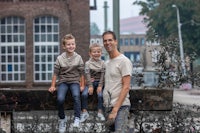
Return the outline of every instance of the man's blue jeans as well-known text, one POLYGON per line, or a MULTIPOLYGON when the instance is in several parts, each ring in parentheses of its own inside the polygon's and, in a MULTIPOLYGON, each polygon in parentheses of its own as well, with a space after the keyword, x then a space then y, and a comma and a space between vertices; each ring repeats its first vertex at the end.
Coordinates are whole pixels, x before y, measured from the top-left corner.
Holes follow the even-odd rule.
MULTIPOLYGON (((127 132, 129 127, 128 124, 129 120, 128 118, 129 114, 130 106, 121 106, 117 113, 117 115, 115 119, 113 124, 110 125, 109 130, 113 132, 117 132, 118 133, 118 132, 122 133, 126 133, 127 132)), ((107 110, 106 112, 107 114, 106 113, 107 117, 112 110, 112 108, 107 108, 106 110, 107 110)))
MULTIPOLYGON (((88 97, 89 93, 88 95, 88 89, 89 89, 87 85, 82 93, 81 97, 82 105, 82 109, 87 109, 88 107, 88 97)), ((97 106, 98 110, 102 110, 103 112, 103 96, 102 92, 103 91, 103 87, 102 87, 102 91, 96 95, 98 96, 98 105, 97 106)), ((98 81, 94 81, 93 83, 93 87, 94 89, 93 94, 97 92, 96 91, 98 87, 99 82, 98 81)))
POLYGON ((74 105, 74 115, 75 117, 79 117, 80 119, 81 108, 80 93, 80 84, 76 83, 72 83, 70 84, 66 83, 63 83, 59 84, 57 92, 57 98, 58 110, 58 114, 60 119, 64 119, 65 118, 64 107, 65 98, 68 91, 70 89, 73 99, 74 105))

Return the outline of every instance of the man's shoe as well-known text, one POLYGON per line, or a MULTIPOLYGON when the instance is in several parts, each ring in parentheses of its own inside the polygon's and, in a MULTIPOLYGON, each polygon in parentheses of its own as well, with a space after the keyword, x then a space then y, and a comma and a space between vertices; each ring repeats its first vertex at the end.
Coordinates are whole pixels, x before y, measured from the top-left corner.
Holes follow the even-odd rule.
POLYGON ((83 112, 81 115, 80 122, 84 122, 85 120, 89 118, 89 116, 88 112, 83 112))
POLYGON ((64 119, 60 119, 59 122, 59 130, 58 128, 59 132, 60 133, 65 133, 66 131, 66 125, 67 119, 66 118, 64 119))
POLYGON ((97 116, 101 121, 105 121, 105 118, 103 114, 102 113, 98 113, 97 116))
POLYGON ((80 127, 80 118, 76 117, 75 117, 73 125, 73 127, 77 127, 76 128, 80 127))

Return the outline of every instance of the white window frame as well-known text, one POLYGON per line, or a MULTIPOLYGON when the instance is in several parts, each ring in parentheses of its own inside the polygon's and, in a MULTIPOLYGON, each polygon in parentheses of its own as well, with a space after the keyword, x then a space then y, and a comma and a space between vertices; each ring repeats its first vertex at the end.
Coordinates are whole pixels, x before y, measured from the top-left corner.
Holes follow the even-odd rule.
POLYGON ((34 82, 51 82, 53 70, 56 59, 60 52, 60 50, 59 43, 60 45, 59 38, 59 25, 58 18, 51 16, 44 16, 36 18, 35 18, 33 23, 34 27, 33 26, 34 44, 34 52, 33 50, 34 56, 34 78, 34 82), (35 29, 36 30, 35 26, 39 27, 39 32, 37 31, 36 33, 35 29), (39 42, 38 39, 36 42, 35 38, 37 34, 39 38, 39 42), (53 38, 50 40, 48 40, 48 35, 49 35, 53 38), (40 20, 39 21, 39 23, 35 23, 36 19, 40 20), (45 37, 46 40, 42 40, 42 36, 45 37), (53 27, 56 27, 57 29, 58 30, 54 30, 53 27), (51 31, 48 31, 48 26, 50 30, 51 28, 51 31), (44 31, 42 31, 43 29, 41 28, 44 28, 44 31), (54 35, 56 36, 58 36, 54 38, 54 35), (56 38, 58 39, 55 40, 55 38, 56 38))
POLYGON ((25 60, 26 55, 25 40, 26 36, 25 31, 26 31, 25 26, 25 19, 17 16, 7 16, 9 17, 2 18, 0 22, 0 44, 1 42, 0 49, 0 83, 12 83, 25 82, 26 76, 26 58, 25 60), (2 21, 5 20, 5 22, 3 25, 2 21), (1 38, 4 36, 4 39, 1 38))

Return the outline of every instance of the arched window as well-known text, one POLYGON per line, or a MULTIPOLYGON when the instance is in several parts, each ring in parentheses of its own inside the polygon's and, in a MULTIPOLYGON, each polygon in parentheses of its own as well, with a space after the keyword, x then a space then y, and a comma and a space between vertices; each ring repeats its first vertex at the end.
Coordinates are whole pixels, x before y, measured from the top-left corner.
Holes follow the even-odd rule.
POLYGON ((57 56, 58 56, 59 52, 59 25, 58 18, 50 16, 42 16, 44 17, 39 17, 34 19, 34 63, 34 81, 37 82, 47 82, 51 81, 54 64, 57 56))
POLYGON ((25 74, 26 72, 25 67, 26 69, 25 62, 25 21, 23 18, 15 16, 10 16, 0 20, 0 82, 15 82, 13 83, 20 82, 25 82, 25 74))

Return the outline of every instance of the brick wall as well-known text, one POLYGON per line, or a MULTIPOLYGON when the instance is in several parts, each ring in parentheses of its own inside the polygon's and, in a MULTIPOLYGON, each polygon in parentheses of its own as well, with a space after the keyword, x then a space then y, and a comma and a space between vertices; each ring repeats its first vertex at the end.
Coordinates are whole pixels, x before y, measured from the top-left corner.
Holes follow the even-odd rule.
MULTIPOLYGON (((24 86, 27 88, 32 88, 34 84, 33 83, 33 28, 33 21, 36 17, 44 15, 49 15, 53 16, 58 17, 59 21, 60 29, 60 39, 66 34, 71 33, 76 37, 77 45, 77 50, 76 50, 82 57, 85 62, 88 58, 88 48, 90 35, 89 31, 89 0, 35 0, 0 0, 0 19, 9 16, 19 16, 25 18, 26 28, 26 65, 26 70, 28 70, 26 74, 26 83, 24 84, 12 84, 15 86, 24 86)), ((1 89, 1 84, 0 87, 1 89)))

